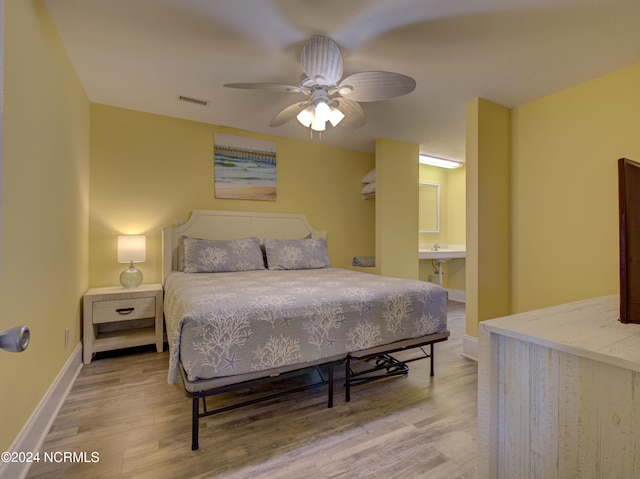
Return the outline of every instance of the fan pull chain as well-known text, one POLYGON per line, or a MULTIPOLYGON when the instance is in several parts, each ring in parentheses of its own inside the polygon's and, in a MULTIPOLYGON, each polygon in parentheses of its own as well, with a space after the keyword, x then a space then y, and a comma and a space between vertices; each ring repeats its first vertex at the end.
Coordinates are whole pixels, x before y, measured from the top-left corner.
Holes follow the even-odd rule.
MULTIPOLYGON (((314 130, 310 128, 309 129, 310 135, 310 139, 313 140, 314 138, 314 130)), ((322 141, 322 132, 320 131, 316 133, 318 133, 318 141, 322 141)))

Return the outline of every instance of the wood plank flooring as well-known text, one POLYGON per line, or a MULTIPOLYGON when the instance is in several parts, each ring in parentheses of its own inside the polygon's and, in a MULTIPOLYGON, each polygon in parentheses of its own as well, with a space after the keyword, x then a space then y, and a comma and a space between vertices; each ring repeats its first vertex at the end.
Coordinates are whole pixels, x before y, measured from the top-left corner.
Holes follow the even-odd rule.
MULTIPOLYGON (((59 413, 40 451, 87 453, 87 462, 34 463, 27 478, 256 478, 263 479, 388 478, 470 479, 476 477, 477 395, 477 363, 461 356, 464 327, 464 304, 450 302, 448 320, 451 338, 435 345, 435 377, 429 378, 429 360, 412 362, 408 376, 361 385, 353 389, 351 403, 344 403, 344 390, 339 381, 343 373, 337 374, 335 404, 332 409, 327 409, 325 388, 310 390, 200 420, 200 450, 190 450, 191 400, 186 397, 180 384, 167 385, 168 354, 147 350, 97 359, 83 368, 59 413), (94 451, 99 455, 99 462, 89 462, 94 451)), ((250 394, 245 390, 213 397, 213 401, 228 401, 236 394, 250 394)))

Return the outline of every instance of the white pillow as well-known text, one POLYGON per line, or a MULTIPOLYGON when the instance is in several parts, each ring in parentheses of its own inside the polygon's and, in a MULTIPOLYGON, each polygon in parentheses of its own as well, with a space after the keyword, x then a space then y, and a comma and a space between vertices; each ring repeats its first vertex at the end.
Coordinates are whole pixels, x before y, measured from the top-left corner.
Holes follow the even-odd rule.
POLYGON ((371 183, 376 181, 376 172, 375 168, 364 175, 361 181, 363 183, 371 183))
POLYGON ((362 188, 361 193, 361 194, 365 195, 373 193, 376 191, 376 183, 374 182, 367 184, 362 188))

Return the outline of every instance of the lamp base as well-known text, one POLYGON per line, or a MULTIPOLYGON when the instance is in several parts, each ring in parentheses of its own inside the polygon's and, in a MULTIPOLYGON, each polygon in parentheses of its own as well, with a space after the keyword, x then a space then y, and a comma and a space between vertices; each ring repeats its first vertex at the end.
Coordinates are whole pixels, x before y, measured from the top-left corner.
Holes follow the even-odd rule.
POLYGON ((132 265, 130 267, 122 272, 120 276, 120 281, 123 287, 128 288, 132 288, 137 287, 141 285, 143 280, 143 273, 132 265))

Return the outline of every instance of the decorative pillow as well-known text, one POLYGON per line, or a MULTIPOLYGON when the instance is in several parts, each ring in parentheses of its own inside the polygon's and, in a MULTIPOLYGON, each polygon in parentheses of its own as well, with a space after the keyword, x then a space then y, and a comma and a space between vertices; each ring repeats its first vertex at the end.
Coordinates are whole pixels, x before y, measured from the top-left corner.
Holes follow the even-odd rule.
POLYGON ((236 240, 211 240, 183 237, 183 251, 184 273, 193 273, 228 272, 258 270, 265 269, 259 239, 254 237, 236 240))
POLYGON ((308 238, 296 240, 289 240, 265 238, 264 243, 267 255, 268 265, 268 269, 275 270, 314 269, 329 267, 331 266, 329 261, 326 242, 324 238, 308 238))

